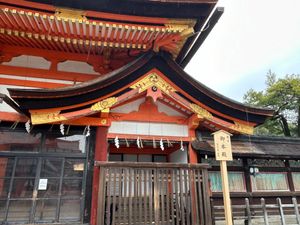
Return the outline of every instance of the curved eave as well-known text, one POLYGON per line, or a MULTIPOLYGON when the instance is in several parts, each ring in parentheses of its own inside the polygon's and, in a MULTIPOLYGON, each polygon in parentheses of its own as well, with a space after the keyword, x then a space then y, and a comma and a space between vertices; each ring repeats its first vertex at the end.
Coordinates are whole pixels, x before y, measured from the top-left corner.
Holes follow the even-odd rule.
POLYGON ((193 36, 188 38, 176 59, 176 62, 183 68, 187 67, 186 66, 204 42, 219 20, 224 12, 224 8, 222 7, 216 7, 216 8, 209 19, 208 18, 207 22, 199 19, 194 27, 195 33, 199 33, 199 35, 197 36, 193 36), (206 25, 205 29, 203 26, 206 24, 206 25))
POLYGON ((119 14, 124 14, 137 16, 152 17, 177 18, 192 18, 207 17, 215 5, 217 1, 209 1, 205 0, 199 1, 196 0, 187 2, 188 1, 154 1, 144 0, 140 1, 128 0, 103 0, 99 1, 91 0, 63 0, 65 1, 57 0, 30 0, 33 2, 56 6, 59 7, 64 7, 78 9, 82 10, 97 11, 119 14))
POLYGON ((35 109, 44 109, 64 107, 80 104, 97 99, 117 94, 127 90, 125 89, 130 85, 143 76, 152 69, 156 69, 163 73, 167 78, 184 92, 188 94, 187 98, 194 99, 212 109, 226 115, 242 120, 260 124, 264 122, 266 118, 272 116, 273 110, 250 107, 225 97, 212 90, 194 79, 190 76, 177 64, 173 61, 169 54, 149 52, 144 54, 134 61, 119 69, 93 80, 69 87, 53 89, 9 89, 10 96, 19 104, 21 108, 26 110, 35 109))
POLYGON ((206 86, 192 77, 187 73, 173 61, 172 60, 168 60, 167 62, 170 67, 173 68, 176 73, 180 74, 180 77, 184 78, 184 82, 185 80, 187 84, 188 83, 187 87, 190 91, 190 86, 192 86, 191 90, 193 91, 205 93, 209 98, 213 99, 218 102, 225 106, 226 105, 227 106, 244 112, 258 114, 269 116, 273 116, 274 110, 269 109, 250 106, 248 106, 239 102, 229 98, 217 92, 206 86))
POLYGON ((122 0, 106 0, 102 1, 86 0, 71 1, 71 0, 62 1, 52 0, 36 0, 30 1, 20 0, 14 1, 12 0, 0 1, 8 6, 13 6, 33 10, 40 10, 49 13, 55 13, 56 7, 64 7, 85 10, 86 17, 93 20, 104 19, 116 22, 130 22, 135 24, 162 25, 169 23, 179 22, 183 19, 185 19, 197 21, 193 28, 195 33, 195 34, 187 38, 175 53, 173 51, 173 56, 176 57, 176 62, 185 67, 206 38, 222 14, 224 9, 220 7, 216 8, 208 22, 207 21, 215 6, 218 0, 191 0, 187 1, 179 0, 169 0, 163 1, 157 0, 153 1, 145 0, 130 0, 126 1, 122 0), (200 33, 205 23, 209 24, 209 27, 200 33))

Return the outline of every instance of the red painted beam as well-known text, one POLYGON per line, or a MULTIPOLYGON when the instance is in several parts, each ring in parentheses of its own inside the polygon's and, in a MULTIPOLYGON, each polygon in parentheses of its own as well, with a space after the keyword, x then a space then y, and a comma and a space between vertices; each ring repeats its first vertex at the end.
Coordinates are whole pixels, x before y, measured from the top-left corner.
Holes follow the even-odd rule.
POLYGON ((44 82, 38 81, 24 80, 12 79, 4 78, 0 78, 0 84, 7 85, 19 86, 26 87, 44 88, 56 88, 69 86, 71 85, 66 84, 50 82, 44 82))

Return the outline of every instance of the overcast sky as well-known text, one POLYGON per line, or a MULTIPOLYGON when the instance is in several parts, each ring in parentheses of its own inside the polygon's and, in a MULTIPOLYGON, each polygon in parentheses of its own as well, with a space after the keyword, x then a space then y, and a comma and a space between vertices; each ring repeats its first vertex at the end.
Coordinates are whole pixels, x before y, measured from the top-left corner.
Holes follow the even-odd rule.
POLYGON ((224 95, 238 101, 242 101, 243 94, 249 89, 262 90, 265 85, 265 76, 270 69, 279 76, 284 76, 287 74, 300 74, 300 0, 220 0, 218 5, 224 7, 225 11, 219 21, 201 47, 185 69, 188 73, 207 86, 224 95))

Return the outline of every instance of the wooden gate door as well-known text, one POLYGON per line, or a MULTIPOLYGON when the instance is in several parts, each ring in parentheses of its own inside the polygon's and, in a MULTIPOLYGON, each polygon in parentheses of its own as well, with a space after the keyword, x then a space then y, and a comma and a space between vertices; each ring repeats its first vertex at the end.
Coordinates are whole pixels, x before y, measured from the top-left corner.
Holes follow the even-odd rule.
POLYGON ((156 163, 135 163, 99 162, 100 170, 98 213, 98 225, 171 225, 211 225, 210 203, 208 193, 208 188, 207 165, 201 164, 194 165, 186 164, 156 163))

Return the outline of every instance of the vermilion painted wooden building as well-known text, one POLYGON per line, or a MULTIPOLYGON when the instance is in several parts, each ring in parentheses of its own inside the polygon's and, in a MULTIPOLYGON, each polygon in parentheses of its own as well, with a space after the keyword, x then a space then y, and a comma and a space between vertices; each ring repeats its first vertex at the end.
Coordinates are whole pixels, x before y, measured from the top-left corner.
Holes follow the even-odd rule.
MULTIPOLYGON (((0 217, 3 223, 56 223, 125 224, 210 224, 211 220, 207 164, 198 164, 205 155, 210 155, 210 149, 203 149, 195 142, 197 138, 196 131, 211 133, 221 128, 235 135, 252 135, 254 127, 264 122, 274 112, 270 110, 249 107, 229 99, 213 91, 186 74, 183 69, 208 35, 222 14, 224 9, 215 7, 216 1, 207 0, 195 1, 146 1, 101 1, 87 0, 83 1, 7 0, 1 1, 0 22, 1 62, 0 69, 1 99, 0 110, 0 217)), ((211 189, 216 192, 219 184, 216 180, 211 189)), ((210 173, 211 179, 217 179, 217 175, 210 173)))

